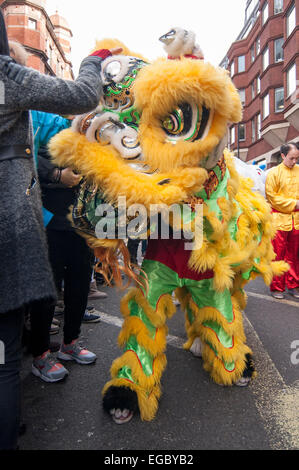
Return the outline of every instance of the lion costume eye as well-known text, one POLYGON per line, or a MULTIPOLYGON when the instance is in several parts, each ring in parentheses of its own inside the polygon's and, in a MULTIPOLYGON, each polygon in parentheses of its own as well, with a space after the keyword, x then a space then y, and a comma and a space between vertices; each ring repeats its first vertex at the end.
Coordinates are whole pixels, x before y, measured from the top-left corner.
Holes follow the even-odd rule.
POLYGON ((210 129, 212 121, 213 113, 204 106, 199 106, 195 104, 183 103, 171 113, 162 120, 162 127, 166 134, 168 142, 175 143, 182 140, 192 142, 206 137, 210 129))

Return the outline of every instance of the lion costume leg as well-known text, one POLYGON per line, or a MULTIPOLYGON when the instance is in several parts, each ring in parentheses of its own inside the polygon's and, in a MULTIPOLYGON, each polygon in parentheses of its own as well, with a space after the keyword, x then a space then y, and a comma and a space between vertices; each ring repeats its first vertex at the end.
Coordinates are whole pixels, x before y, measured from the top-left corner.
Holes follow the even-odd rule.
POLYGON ((246 340, 243 327, 242 316, 237 299, 227 290, 221 292, 216 292, 213 286, 213 279, 208 279, 196 283, 195 281, 187 280, 184 289, 178 291, 177 295, 186 314, 186 327, 188 338, 185 349, 190 350, 196 342, 197 338, 200 338, 202 347, 201 353, 204 364, 204 369, 209 372, 215 382, 222 385, 232 385, 236 383, 243 377, 244 373, 247 369, 251 369, 251 375, 254 374, 250 359, 252 353, 249 347, 245 344, 246 340))
POLYGON ((124 318, 123 327, 118 339, 119 345, 124 351, 122 356, 114 361, 111 368, 112 379, 106 385, 103 390, 104 400, 104 408, 108 411, 125 408, 133 411, 131 401, 136 393, 140 415, 143 420, 153 420, 158 407, 158 400, 161 394, 160 385, 161 376, 166 366, 166 358, 165 353, 167 331, 166 320, 174 314, 176 309, 172 301, 171 295, 174 289, 179 286, 177 274, 162 263, 150 260, 145 260, 142 267, 148 278, 148 288, 147 293, 141 288, 132 288, 121 301, 121 311, 124 318))

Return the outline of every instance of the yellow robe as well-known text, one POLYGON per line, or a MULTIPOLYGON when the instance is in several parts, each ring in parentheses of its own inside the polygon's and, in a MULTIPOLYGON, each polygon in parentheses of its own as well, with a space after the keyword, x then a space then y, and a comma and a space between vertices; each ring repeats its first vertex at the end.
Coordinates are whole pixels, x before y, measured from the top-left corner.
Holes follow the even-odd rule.
POLYGON ((293 221, 295 230, 299 230, 299 212, 295 211, 297 200, 299 200, 299 166, 295 165, 292 169, 288 168, 284 163, 282 163, 269 172, 266 181, 266 196, 268 201, 274 210, 273 216, 275 225, 277 230, 286 231, 291 231, 293 227, 293 221))

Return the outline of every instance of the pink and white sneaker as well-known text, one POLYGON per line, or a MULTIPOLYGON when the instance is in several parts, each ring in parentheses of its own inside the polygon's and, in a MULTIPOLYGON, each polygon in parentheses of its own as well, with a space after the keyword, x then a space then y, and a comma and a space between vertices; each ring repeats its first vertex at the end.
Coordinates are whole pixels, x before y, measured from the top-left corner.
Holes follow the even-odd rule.
POLYGON ((32 366, 32 373, 46 382, 51 383, 57 382, 62 380, 68 375, 68 371, 63 367, 63 365, 58 362, 50 355, 50 351, 46 351, 42 356, 34 358, 32 366))
POLYGON ((97 357, 95 354, 85 349, 80 346, 78 340, 74 340, 71 344, 68 345, 62 344, 60 350, 57 354, 57 357, 61 360, 69 361, 74 360, 78 363, 82 365, 92 364, 96 361, 97 357))

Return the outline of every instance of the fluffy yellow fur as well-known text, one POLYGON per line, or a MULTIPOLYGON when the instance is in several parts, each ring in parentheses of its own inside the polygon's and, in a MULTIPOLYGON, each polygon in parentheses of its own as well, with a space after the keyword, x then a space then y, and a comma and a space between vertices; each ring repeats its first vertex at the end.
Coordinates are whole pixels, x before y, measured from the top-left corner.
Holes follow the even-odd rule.
POLYGON ((166 171, 170 168, 198 166, 202 158, 206 157, 217 145, 226 133, 227 123, 240 121, 242 116, 242 108, 238 92, 233 85, 226 71, 220 68, 215 68, 211 65, 202 61, 187 59, 179 61, 169 61, 160 59, 141 70, 134 85, 134 92, 137 107, 142 114, 139 133, 140 141, 147 163, 153 168, 158 168, 162 171, 166 171), (194 142, 178 142, 175 146, 170 143, 165 142, 165 134, 161 127, 161 121, 182 102, 193 102, 214 112, 214 118, 209 134, 205 139, 194 142))
POLYGON ((149 61, 140 54, 132 51, 123 43, 117 39, 110 38, 106 38, 101 40, 97 40, 96 43, 95 47, 92 52, 93 52, 100 49, 108 49, 110 50, 114 48, 119 48, 121 46, 122 50, 121 54, 124 55, 136 57, 148 62, 149 61))
POLYGON ((127 205, 142 204, 149 210, 152 205, 163 204, 170 205, 184 201, 190 194, 200 189, 207 176, 207 172, 200 168, 183 168, 176 171, 170 170, 150 177, 141 173, 137 173, 125 163, 111 146, 103 147, 96 143, 92 143, 86 140, 85 136, 75 133, 71 129, 67 129, 54 137, 48 146, 54 162, 62 166, 71 166, 79 173, 84 175, 86 179, 98 184, 109 202, 116 203, 119 196, 126 196, 127 205), (161 186, 157 183, 165 179, 171 179, 171 184, 161 186))
POLYGON ((234 312, 234 319, 230 324, 219 311, 211 307, 199 308, 192 299, 190 294, 185 290, 179 290, 177 293, 181 303, 182 309, 186 312, 188 308, 192 311, 195 319, 191 325, 188 315, 186 314, 186 328, 188 340, 184 346, 186 350, 190 349, 196 337, 200 337, 204 345, 203 352, 204 369, 208 371, 215 382, 224 385, 231 385, 241 378, 245 367, 245 355, 251 352, 250 348, 245 344, 246 339, 243 327, 242 315, 238 303, 237 298, 233 296, 232 301, 234 312), (204 326, 207 321, 217 322, 229 336, 233 337, 233 348, 225 348, 218 339, 214 331, 204 326), (225 366, 225 363, 230 363, 235 362, 235 367, 233 371, 228 371, 225 366), (217 355, 213 351, 217 350, 217 355), (209 344, 214 348, 212 350, 209 344))

